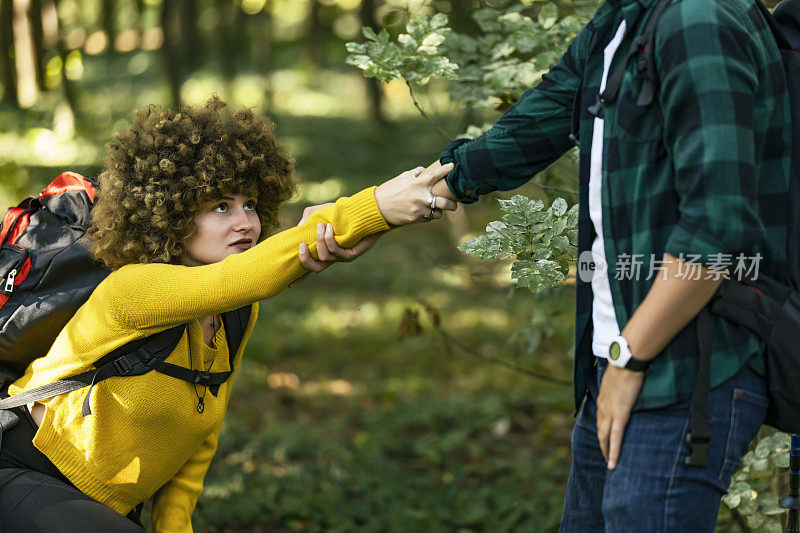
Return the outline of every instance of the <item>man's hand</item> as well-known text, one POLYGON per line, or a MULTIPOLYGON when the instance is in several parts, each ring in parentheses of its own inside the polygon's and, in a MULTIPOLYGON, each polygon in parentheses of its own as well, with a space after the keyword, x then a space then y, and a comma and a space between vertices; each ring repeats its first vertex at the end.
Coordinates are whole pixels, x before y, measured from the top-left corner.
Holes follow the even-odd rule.
MULTIPOLYGON (((431 192, 434 196, 446 198, 455 202, 458 200, 450 189, 445 179, 446 175, 443 178, 436 182, 431 187, 431 192)), ((437 170, 443 165, 437 160, 429 166, 427 170, 433 171, 437 170)))
MULTIPOLYGON (((722 278, 709 277, 711 273, 706 267, 701 266, 698 273, 688 269, 683 261, 669 254, 664 254, 665 269, 655 279, 647 295, 626 324, 621 334, 627 341, 631 352, 638 360, 647 361, 654 359, 669 343, 699 312, 707 303, 722 282, 722 278)), ((618 461, 624 433, 632 408, 640 393, 645 376, 643 372, 636 372, 609 365, 603 378, 597 402, 597 425, 600 447, 610 469, 614 469, 618 461)))
POLYGON ((609 364, 603 376, 597 402, 597 427, 599 444, 609 470, 615 469, 619 458, 625 429, 630 416, 631 410, 637 399, 641 390, 644 379, 644 373, 617 367, 609 364))

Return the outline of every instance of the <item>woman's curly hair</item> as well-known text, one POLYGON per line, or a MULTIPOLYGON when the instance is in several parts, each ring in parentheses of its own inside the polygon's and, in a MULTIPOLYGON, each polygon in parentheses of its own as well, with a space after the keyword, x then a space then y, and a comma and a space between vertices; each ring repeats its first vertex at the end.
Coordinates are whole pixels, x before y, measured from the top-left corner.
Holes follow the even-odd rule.
POLYGON ((184 251, 182 240, 196 230, 193 219, 199 208, 225 195, 235 194, 252 195, 258 200, 256 210, 262 226, 261 240, 277 226, 279 206, 293 195, 295 188, 292 162, 285 149, 275 143, 272 123, 266 119, 257 117, 248 109, 239 109, 229 114, 218 112, 227 104, 215 96, 202 107, 185 107, 178 113, 152 106, 147 111, 135 110, 133 126, 115 134, 114 140, 106 144, 105 170, 100 174, 98 200, 92 211, 92 224, 88 231, 91 240, 90 249, 95 258, 113 270, 130 263, 178 263, 184 251))

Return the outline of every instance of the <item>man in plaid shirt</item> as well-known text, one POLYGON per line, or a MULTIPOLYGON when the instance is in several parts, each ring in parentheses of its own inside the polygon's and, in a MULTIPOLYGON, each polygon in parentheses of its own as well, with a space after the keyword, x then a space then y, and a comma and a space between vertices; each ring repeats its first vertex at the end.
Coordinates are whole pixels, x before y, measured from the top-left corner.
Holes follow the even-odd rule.
POLYGON ((710 392, 712 434, 705 468, 684 464, 690 450, 685 440, 689 426, 689 401, 698 369, 696 317, 722 281, 719 272, 744 261, 779 280, 786 280, 786 223, 792 208, 788 203, 790 119, 786 82, 776 44, 754 0, 673 0, 657 21, 653 54, 658 82, 654 100, 646 106, 637 100, 644 80, 635 57, 628 65, 617 100, 591 115, 589 108, 653 12, 658 0, 608 0, 573 42, 558 64, 484 135, 474 140, 459 140, 445 147, 440 162, 456 164, 452 173, 431 192, 469 203, 494 190, 510 190, 524 183, 571 148, 571 116, 579 95, 580 188, 579 263, 588 256, 608 266, 585 279, 578 275, 574 381, 576 410, 583 404, 572 437, 573 460, 561 527, 563 531, 713 531, 721 499, 741 458, 763 421, 767 403, 761 343, 754 335, 720 319, 714 318, 710 392), (641 276, 627 276, 624 267, 631 257, 642 260, 641 276))

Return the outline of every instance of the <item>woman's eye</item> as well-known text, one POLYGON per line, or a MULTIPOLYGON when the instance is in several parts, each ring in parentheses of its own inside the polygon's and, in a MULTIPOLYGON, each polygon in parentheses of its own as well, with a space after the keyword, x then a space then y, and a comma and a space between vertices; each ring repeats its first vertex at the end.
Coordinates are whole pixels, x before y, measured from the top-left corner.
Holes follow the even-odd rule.
POLYGON ((213 209, 217 212, 222 213, 227 212, 227 204, 223 203, 220 203, 213 209))
POLYGON ((249 202, 245 203, 244 208, 247 210, 254 210, 256 209, 256 205, 255 201, 247 201, 249 202))

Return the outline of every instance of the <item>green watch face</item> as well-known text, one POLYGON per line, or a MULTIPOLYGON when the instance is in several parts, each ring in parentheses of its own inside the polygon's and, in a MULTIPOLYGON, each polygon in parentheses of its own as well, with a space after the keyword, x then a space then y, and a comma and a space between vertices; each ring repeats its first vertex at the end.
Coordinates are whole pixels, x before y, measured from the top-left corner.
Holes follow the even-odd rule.
POLYGON ((616 361, 620 356, 621 351, 620 350, 620 345, 618 341, 613 341, 615 342, 612 342, 609 348, 609 356, 612 360, 616 361))

